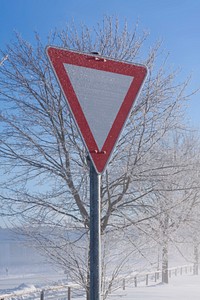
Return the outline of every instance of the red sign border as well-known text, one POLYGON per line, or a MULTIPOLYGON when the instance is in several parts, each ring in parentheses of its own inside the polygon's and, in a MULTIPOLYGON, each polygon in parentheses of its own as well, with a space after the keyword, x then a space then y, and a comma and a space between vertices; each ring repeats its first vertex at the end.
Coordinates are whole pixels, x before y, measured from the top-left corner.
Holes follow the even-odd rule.
POLYGON ((93 54, 89 54, 75 51, 56 47, 48 46, 46 50, 47 54, 62 90, 74 119, 77 126, 88 151, 97 173, 102 174, 107 164, 124 125, 130 113, 132 107, 137 97, 147 75, 147 66, 119 61, 106 58, 93 54), (102 149, 98 149, 97 145, 81 107, 78 100, 66 70, 63 64, 70 64, 83 67, 130 76, 134 77, 129 89, 121 106, 103 146, 102 149))

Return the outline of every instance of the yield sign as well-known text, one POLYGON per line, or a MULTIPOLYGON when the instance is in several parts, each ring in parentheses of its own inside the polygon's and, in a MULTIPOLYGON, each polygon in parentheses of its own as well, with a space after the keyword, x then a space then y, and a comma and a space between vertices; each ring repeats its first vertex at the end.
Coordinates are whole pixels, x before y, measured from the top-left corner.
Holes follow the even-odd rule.
POLYGON ((107 163, 125 122, 129 114, 147 74, 147 68, 142 65, 137 65, 120 61, 104 58, 94 54, 89 54, 77 52, 60 48, 48 47, 47 53, 53 68, 68 104, 70 110, 86 146, 97 173, 102 173, 107 163))

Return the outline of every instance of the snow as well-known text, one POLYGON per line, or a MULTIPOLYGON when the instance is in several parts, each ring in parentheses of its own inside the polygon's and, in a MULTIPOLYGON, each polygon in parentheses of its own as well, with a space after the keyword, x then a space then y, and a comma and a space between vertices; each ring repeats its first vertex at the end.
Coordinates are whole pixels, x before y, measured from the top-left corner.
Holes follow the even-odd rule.
MULTIPOLYGON (((200 276, 187 275, 172 277, 169 284, 153 284, 149 286, 128 287, 124 290, 120 289, 109 295, 108 300, 118 300, 122 299, 127 300, 186 300, 190 299, 195 300, 200 300, 200 276)), ((9 292, 15 292, 15 300, 20 299, 16 295, 20 295, 22 292, 27 293, 25 292, 36 293, 39 289, 33 285, 22 284, 17 288, 9 292)), ((74 296, 72 293, 72 300, 85 300, 85 297, 81 296, 81 292, 77 297, 74 292, 74 296)), ((48 286, 45 286, 44 289, 48 289, 48 286)), ((9 291, 5 291, 4 294, 9 291)), ((57 293, 55 290, 53 293, 57 293)), ((3 291, 0 292, 3 294, 3 291)), ((40 290, 42 289, 40 286, 40 290)), ((73 293, 73 287, 72 290, 73 293)))
MULTIPOLYGON (((24 294, 23 299, 30 299, 24 295, 30 292, 33 297, 30 298, 32 299, 39 298, 41 290, 45 289, 46 296, 54 294, 58 295, 58 291, 48 291, 50 287, 65 284, 67 283, 66 273, 64 274, 63 270, 55 269, 42 258, 39 254, 27 247, 25 241, 21 242, 18 238, 11 236, 11 233, 6 230, 0 229, 0 295, 7 294, 15 294, 14 300, 22 299, 19 295, 24 294)), ((194 275, 188 272, 189 273, 183 272, 182 276, 179 271, 177 276, 173 275, 170 280, 168 285, 159 283, 154 281, 149 281, 149 286, 145 286, 145 279, 142 283, 138 281, 138 287, 134 287, 134 282, 130 283, 123 291, 121 283, 121 288, 109 295, 107 299, 111 300, 186 300, 190 299, 195 300, 200 300, 200 276, 194 275)), ((72 287, 72 300, 85 300, 85 293, 72 287)), ((66 298, 67 289, 65 287, 64 293, 66 298)))
POLYGON ((29 285, 33 284, 37 286, 44 285, 53 285, 57 283, 61 280, 63 281, 64 280, 64 276, 65 275, 54 272, 50 273, 39 273, 35 274, 27 273, 26 269, 26 274, 20 275, 15 274, 14 276, 0 276, 0 291, 5 290, 10 290, 15 288, 21 285, 22 284, 29 285))
POLYGON ((134 288, 128 288, 124 291, 117 290, 114 294, 109 296, 108 300, 116 300, 120 299, 129 300, 182 300, 190 300, 188 299, 196 300, 200 300, 200 276, 186 275, 175 277, 171 278, 170 284, 161 284, 153 285, 146 287, 146 286, 134 288))

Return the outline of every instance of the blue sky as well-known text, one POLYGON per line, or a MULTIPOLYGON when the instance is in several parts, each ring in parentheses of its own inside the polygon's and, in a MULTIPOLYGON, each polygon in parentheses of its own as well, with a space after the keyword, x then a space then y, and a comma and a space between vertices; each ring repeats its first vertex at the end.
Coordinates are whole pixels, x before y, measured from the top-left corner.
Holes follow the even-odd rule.
MULTIPOLYGON (((166 52, 170 54, 168 62, 176 68, 181 68, 180 81, 190 75, 192 75, 190 86, 191 90, 200 87, 200 21, 200 0, 102 0, 4 0, 0 0, 0 47, 4 48, 7 43, 14 37, 13 32, 15 30, 21 33, 23 37, 31 42, 35 30, 44 38, 54 28, 63 28, 65 24, 74 19, 76 24, 83 22, 89 26, 95 26, 98 21, 101 21, 104 15, 117 16, 122 22, 126 18, 130 28, 138 19, 140 29, 147 29, 150 33, 150 41, 152 44, 159 39, 163 39, 163 47, 166 52)), ((188 109, 188 116, 191 120, 192 124, 200 128, 200 92, 192 97, 188 109)))

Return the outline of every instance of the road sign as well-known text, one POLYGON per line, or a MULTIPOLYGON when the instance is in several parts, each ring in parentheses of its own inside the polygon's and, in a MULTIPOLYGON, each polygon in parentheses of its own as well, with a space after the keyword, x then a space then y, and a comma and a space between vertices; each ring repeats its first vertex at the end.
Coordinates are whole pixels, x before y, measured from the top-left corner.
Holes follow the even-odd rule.
POLYGON ((130 113, 132 106, 136 99, 147 74, 147 69, 145 66, 109 59, 93 54, 82 53, 55 47, 48 46, 47 53, 61 88, 66 99, 70 110, 88 151, 90 158, 93 163, 97 173, 102 174, 109 159, 123 127, 130 113))

